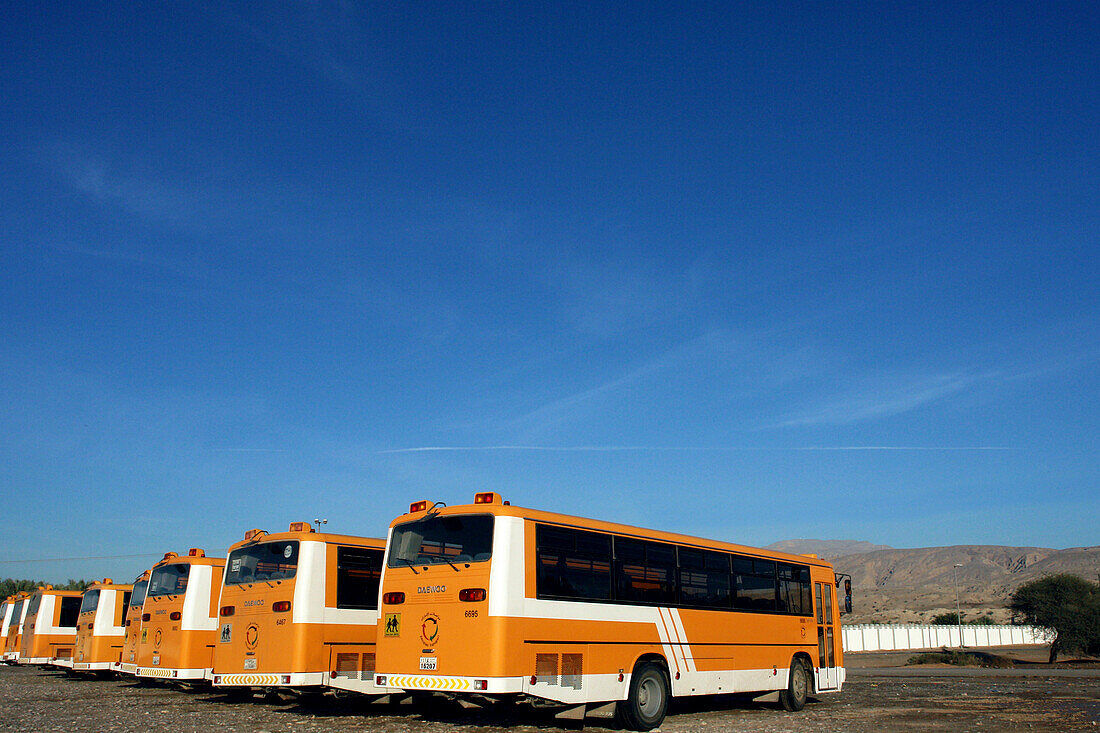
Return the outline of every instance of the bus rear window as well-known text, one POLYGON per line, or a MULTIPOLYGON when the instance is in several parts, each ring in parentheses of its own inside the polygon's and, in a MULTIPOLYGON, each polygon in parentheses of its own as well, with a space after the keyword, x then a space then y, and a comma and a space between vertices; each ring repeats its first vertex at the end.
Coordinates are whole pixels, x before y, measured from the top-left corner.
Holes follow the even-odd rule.
POLYGON ((140 581, 134 585, 133 591, 129 602, 128 607, 141 607, 144 601, 148 585, 148 581, 140 581))
POLYGON ((15 603, 9 624, 9 628, 13 628, 17 627, 21 620, 20 618, 24 600, 20 600, 15 603))
POLYGON ((190 563, 173 563, 154 569, 149 582, 147 593, 147 597, 159 597, 184 593, 186 589, 189 576, 190 563))
POLYGON ((83 613, 89 611, 93 611, 97 609, 100 593, 98 589, 88 590, 83 594, 83 599, 79 608, 79 613, 83 613))
POLYGON ((267 542, 240 548, 232 552, 227 560, 224 585, 239 585, 251 583, 286 579, 295 577, 299 551, 299 540, 267 542))
POLYGON ((420 565, 438 563, 472 563, 488 561, 491 557, 493 524, 493 517, 489 515, 457 515, 453 516, 433 516, 399 525, 393 529, 388 567, 394 568, 409 565, 420 565))
POLYGON ((30 599, 25 619, 27 622, 34 620, 40 605, 42 598, 42 593, 37 593, 30 599))

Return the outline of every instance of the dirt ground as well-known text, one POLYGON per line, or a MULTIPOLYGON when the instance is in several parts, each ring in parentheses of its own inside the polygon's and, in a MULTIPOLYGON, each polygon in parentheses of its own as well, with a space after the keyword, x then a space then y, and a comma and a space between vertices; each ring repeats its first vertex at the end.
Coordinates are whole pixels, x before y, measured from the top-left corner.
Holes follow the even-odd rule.
MULTIPOLYGON (((813 701, 800 713, 785 713, 776 705, 730 696, 677 701, 660 730, 667 732, 768 732, 820 730, 866 733, 882 731, 1100 731, 1100 669, 1048 669, 1026 663, 1015 670, 903 666, 908 655, 848 655, 849 676, 843 692, 813 701)), ((188 690, 156 684, 140 684, 131 678, 83 677, 37 667, 1 667, 0 672, 0 731, 200 731, 292 733, 362 731, 386 733, 493 733, 506 730, 523 733, 579 729, 577 724, 557 722, 550 713, 519 706, 510 711, 466 709, 445 701, 422 705, 373 705, 356 698, 322 700, 308 705, 296 699, 237 701, 206 688, 188 690)), ((589 719, 585 729, 596 732, 612 728, 611 722, 589 719)))

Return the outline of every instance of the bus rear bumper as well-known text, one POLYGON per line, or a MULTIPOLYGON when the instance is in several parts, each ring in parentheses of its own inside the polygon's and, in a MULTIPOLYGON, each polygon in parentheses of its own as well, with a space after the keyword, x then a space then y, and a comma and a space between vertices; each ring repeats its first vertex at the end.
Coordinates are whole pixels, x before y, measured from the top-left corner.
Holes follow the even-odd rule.
POLYGON ((416 675, 380 673, 374 675, 374 684, 381 688, 395 688, 406 691, 428 691, 448 693, 499 694, 511 694, 525 692, 524 678, 516 677, 489 678, 434 675, 416 675))
POLYGON ((182 681, 201 681, 210 678, 211 670, 202 668, 184 669, 158 668, 137 667, 136 676, 145 678, 182 681))
POLYGON ((283 687, 319 687, 325 684, 325 672, 311 672, 309 673, 248 673, 232 674, 214 673, 212 682, 215 687, 262 687, 266 688, 283 687))
POLYGON ((112 663, 111 669, 117 672, 126 674, 135 675, 138 668, 136 664, 130 663, 112 663))
POLYGON ((107 662, 77 662, 72 664, 72 669, 75 671, 109 671, 114 668, 114 664, 107 662))
POLYGON ((71 660, 63 659, 59 659, 55 660, 48 657, 35 658, 29 657, 22 657, 17 660, 17 664, 36 665, 41 665, 54 664, 61 667, 61 662, 68 662, 67 666, 71 666, 71 660))

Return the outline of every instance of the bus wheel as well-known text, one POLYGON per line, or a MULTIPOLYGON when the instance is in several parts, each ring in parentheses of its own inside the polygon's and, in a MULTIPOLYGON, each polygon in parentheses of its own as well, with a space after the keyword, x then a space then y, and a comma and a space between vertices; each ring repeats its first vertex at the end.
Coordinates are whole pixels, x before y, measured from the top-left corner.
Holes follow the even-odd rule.
POLYGON ((792 662, 787 689, 780 692, 779 696, 782 707, 787 711, 799 711, 803 709, 807 701, 810 687, 809 677, 804 663, 800 659, 796 659, 792 662))
POLYGON ((632 676, 628 698, 618 704, 620 717, 626 728, 638 731, 647 731, 659 726, 664 719, 667 711, 670 694, 666 675, 660 667, 652 663, 640 664, 632 676))

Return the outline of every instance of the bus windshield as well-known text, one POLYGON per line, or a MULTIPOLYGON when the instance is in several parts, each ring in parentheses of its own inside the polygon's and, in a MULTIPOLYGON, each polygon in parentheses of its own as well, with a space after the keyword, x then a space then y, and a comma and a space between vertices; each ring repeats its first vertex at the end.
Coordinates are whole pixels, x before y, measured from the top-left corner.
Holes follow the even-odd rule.
POLYGON ((94 590, 88 590, 84 593, 82 602, 79 609, 79 613, 96 610, 98 604, 100 592, 97 588, 94 590))
POLYGON ((235 550, 228 556, 224 585, 239 585, 265 581, 286 579, 295 577, 299 551, 299 540, 260 543, 235 550))
POLYGON ((147 592, 147 597, 158 597, 183 593, 186 589, 189 576, 190 563, 173 563, 156 568, 153 572, 150 579, 147 592))
POLYGON ((129 602, 129 607, 140 607, 144 601, 149 581, 144 580, 135 583, 129 602))
POLYGON ((407 565, 441 563, 471 563, 487 561, 491 558, 493 526, 493 515, 454 515, 450 516, 431 516, 396 526, 393 531, 388 567, 394 568, 407 565))

